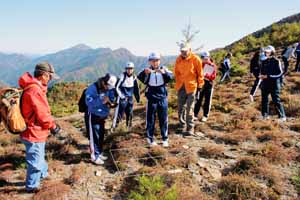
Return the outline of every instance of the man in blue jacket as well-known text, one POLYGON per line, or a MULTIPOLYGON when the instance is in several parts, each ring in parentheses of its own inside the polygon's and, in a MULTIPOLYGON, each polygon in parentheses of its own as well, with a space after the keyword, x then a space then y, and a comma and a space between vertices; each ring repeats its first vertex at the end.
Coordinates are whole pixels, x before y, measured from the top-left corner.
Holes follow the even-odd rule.
POLYGON ((151 53, 148 58, 150 66, 146 68, 138 74, 138 79, 146 85, 146 90, 145 94, 147 99, 146 122, 146 129, 147 141, 150 146, 156 146, 157 144, 154 139, 155 124, 156 112, 158 115, 160 128, 161 132, 161 136, 163 141, 163 147, 169 147, 168 138, 168 100, 167 98, 168 94, 166 84, 171 80, 173 76, 172 72, 167 69, 166 67, 160 66, 160 54, 156 53, 151 53))
POLYGON ((90 143, 91 159, 94 164, 99 165, 103 164, 107 157, 103 155, 103 145, 105 129, 105 121, 109 114, 111 108, 115 106, 113 102, 115 97, 114 89, 117 79, 115 76, 111 76, 110 74, 106 74, 106 76, 102 77, 96 82, 90 85, 87 89, 85 93, 86 97, 85 100, 88 107, 89 121, 89 133, 90 143))
POLYGON ((261 86, 262 94, 262 111, 261 109, 263 119, 268 119, 269 110, 268 97, 271 94, 272 99, 276 107, 278 113, 279 119, 280 117, 279 121, 282 122, 286 121, 286 118, 284 108, 281 102, 280 97, 281 82, 280 80, 283 74, 283 70, 282 70, 280 61, 275 57, 275 48, 270 45, 264 49, 265 54, 267 59, 262 62, 261 73, 262 74, 258 77, 263 80, 262 81, 262 88, 261 86))

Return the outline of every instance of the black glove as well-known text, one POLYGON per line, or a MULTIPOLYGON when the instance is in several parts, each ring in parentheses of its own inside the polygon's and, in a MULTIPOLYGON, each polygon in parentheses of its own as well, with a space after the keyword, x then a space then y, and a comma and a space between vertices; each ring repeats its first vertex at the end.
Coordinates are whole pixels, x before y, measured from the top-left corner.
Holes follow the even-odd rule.
POLYGON ((57 124, 56 123, 56 127, 52 129, 50 129, 50 133, 55 136, 56 135, 61 131, 61 127, 57 124))

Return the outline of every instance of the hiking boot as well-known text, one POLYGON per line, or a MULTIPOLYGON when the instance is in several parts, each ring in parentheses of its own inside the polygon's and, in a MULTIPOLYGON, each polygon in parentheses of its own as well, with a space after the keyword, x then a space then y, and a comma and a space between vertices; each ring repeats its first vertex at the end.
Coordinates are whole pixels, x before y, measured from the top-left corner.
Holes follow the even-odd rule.
POLYGON ((201 120, 201 122, 206 122, 207 121, 207 117, 203 116, 201 120))
POLYGON ((104 163, 104 162, 100 157, 100 155, 96 160, 92 160, 93 163, 97 165, 103 165, 104 163))
POLYGON ((104 161, 108 159, 108 157, 103 155, 103 152, 99 157, 100 159, 104 161))
POLYGON ((249 96, 250 102, 254 102, 254 98, 253 95, 251 95, 249 96))
POLYGON ((168 140, 164 140, 162 146, 165 147, 169 147, 169 145, 168 140))

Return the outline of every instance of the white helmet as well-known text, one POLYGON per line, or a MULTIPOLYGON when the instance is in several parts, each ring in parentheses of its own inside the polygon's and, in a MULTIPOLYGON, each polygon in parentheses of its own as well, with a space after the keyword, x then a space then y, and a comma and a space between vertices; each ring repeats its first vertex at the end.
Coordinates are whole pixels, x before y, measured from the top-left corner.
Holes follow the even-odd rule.
POLYGON ((299 43, 294 43, 293 47, 295 48, 298 47, 299 43))
POLYGON ((115 88, 115 86, 117 82, 117 77, 113 75, 112 74, 109 78, 108 82, 107 80, 108 88, 111 89, 115 88))
POLYGON ((210 57, 210 53, 207 51, 205 51, 200 54, 202 58, 209 58, 210 57))
POLYGON ((127 62, 125 68, 126 69, 132 68, 130 69, 134 68, 134 63, 132 62, 127 62))
POLYGON ((264 47, 264 52, 270 52, 271 54, 271 52, 275 53, 275 49, 272 45, 268 45, 265 49, 264 47))
POLYGON ((159 53, 155 52, 154 52, 150 53, 150 55, 148 57, 149 62, 151 60, 160 60, 160 56, 161 57, 159 53))

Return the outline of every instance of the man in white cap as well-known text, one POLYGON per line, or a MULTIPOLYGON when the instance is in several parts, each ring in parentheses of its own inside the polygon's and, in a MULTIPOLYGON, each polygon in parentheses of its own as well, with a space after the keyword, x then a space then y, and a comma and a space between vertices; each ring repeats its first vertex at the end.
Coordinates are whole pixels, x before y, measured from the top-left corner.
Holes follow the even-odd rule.
POLYGON ((89 122, 89 136, 90 142, 91 160, 94 164, 99 165, 103 164, 107 157, 103 155, 103 145, 105 129, 105 121, 109 114, 111 108, 116 106, 113 102, 115 98, 115 93, 114 89, 117 81, 116 77, 109 74, 104 75, 106 76, 100 78, 94 83, 90 85, 87 89, 85 93, 86 97, 85 96, 86 105, 88 106, 89 122))
POLYGON ((180 55, 177 57, 174 69, 175 79, 176 83, 175 88, 178 94, 178 115, 180 127, 182 128, 186 127, 187 135, 194 135, 194 120, 193 122, 194 113, 195 95, 197 90, 200 91, 204 84, 204 77, 201 59, 191 51, 191 46, 187 43, 181 43, 180 46, 180 55))
POLYGON ((150 66, 141 71, 138 75, 138 79, 146 85, 146 90, 145 95, 147 99, 146 118, 146 129, 147 141, 151 147, 157 145, 154 138, 155 125, 156 113, 157 113, 159 119, 159 123, 161 135, 163 142, 163 147, 169 147, 168 138, 168 94, 166 84, 171 80, 173 76, 172 72, 165 67, 160 65, 160 54, 155 52, 154 52, 149 55, 148 60, 150 66))
POLYGON ((133 73, 134 73, 134 63, 132 62, 128 62, 125 67, 125 72, 124 72, 119 76, 119 80, 116 87, 116 91, 118 95, 118 100, 117 98, 118 105, 116 109, 112 127, 113 128, 117 127, 118 124, 122 119, 125 112, 126 118, 126 125, 128 129, 130 129, 132 124, 133 106, 133 95, 138 103, 140 101, 140 97, 138 83, 136 77, 133 73))
POLYGON ((268 97, 270 94, 271 96, 273 101, 276 107, 277 113, 278 111, 279 121, 282 122, 286 121, 286 118, 284 108, 280 99, 281 82, 280 79, 282 77, 283 73, 280 62, 275 56, 275 49, 273 46, 269 45, 264 50, 266 58, 262 63, 261 71, 261 75, 258 77, 263 80, 262 81, 261 87, 262 93, 262 106, 261 110, 263 119, 268 119, 269 110, 268 97))

